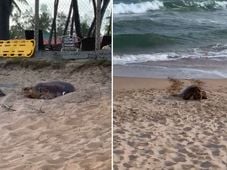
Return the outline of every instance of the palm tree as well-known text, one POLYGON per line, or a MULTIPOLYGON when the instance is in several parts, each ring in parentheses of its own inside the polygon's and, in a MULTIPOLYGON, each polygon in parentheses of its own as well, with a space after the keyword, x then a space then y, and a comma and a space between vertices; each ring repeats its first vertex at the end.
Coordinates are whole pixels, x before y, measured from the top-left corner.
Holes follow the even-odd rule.
POLYGON ((17 0, 17 1, 13 0, 0 0, 0 40, 5 40, 9 39, 10 35, 9 30, 9 25, 10 15, 13 9, 15 8, 21 12, 21 11, 18 5, 18 2, 21 3, 23 3, 28 4, 26 0, 17 0))
POLYGON ((17 3, 20 2, 18 3, 20 3, 28 5, 28 4, 27 0, 17 0, 18 2, 16 2, 15 0, 12 0, 12 9, 16 8, 19 12, 20 14, 21 12, 21 10, 17 3))
MULTIPOLYGON (((87 37, 94 37, 95 33, 95 25, 96 17, 95 19, 96 13, 95 14, 96 8, 96 4, 94 0, 92 1, 93 3, 94 13, 94 17, 91 25, 89 29, 87 37)), ((100 21, 101 19, 101 23, 102 25, 103 18, 105 14, 107 8, 110 1, 111 0, 102 0, 101 13, 101 17, 100 21)))
POLYGON ((56 28, 57 30, 56 26, 56 22, 58 10, 59 0, 55 0, 54 3, 54 15, 51 28, 49 39, 49 45, 51 45, 52 39, 53 33, 54 35, 54 39, 56 45, 57 37, 56 28))
POLYGON ((67 33, 68 28, 71 21, 70 30, 70 35, 72 35, 74 30, 74 26, 75 26, 75 30, 78 37, 83 38, 84 34, 83 36, 82 31, 83 22, 81 25, 80 18, 78 3, 78 0, 71 0, 71 4, 69 10, 66 22, 64 31, 64 35, 68 34, 67 33))

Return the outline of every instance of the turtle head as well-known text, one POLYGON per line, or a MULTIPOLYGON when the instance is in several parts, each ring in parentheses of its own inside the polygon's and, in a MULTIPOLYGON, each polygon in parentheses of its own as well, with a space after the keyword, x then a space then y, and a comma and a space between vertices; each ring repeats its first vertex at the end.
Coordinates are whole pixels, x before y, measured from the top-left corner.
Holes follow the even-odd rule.
POLYGON ((32 98, 39 98, 40 97, 40 93, 33 87, 26 87, 22 89, 22 92, 25 97, 32 98))
POLYGON ((207 93, 206 92, 202 90, 201 93, 202 99, 207 99, 207 93))

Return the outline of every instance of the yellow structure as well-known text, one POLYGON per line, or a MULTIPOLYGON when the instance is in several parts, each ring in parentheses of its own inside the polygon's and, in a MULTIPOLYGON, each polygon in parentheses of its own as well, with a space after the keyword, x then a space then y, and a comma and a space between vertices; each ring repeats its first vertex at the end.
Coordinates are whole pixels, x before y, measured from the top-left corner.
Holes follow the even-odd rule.
POLYGON ((32 57, 33 53, 34 55, 35 47, 35 40, 27 40, 21 39, 18 39, 14 40, 0 40, 0 57, 32 57))

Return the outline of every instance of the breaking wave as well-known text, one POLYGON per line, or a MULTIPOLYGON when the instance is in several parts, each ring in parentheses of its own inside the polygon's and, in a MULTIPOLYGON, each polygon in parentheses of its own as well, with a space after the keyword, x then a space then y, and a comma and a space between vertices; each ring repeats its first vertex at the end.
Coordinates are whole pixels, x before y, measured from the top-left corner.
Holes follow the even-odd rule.
POLYGON ((202 9, 206 10, 223 9, 227 9, 227 1, 215 0, 196 0, 198 1, 192 0, 176 0, 170 1, 152 0, 154 1, 150 1, 135 3, 122 3, 114 4, 113 7, 114 14, 128 14, 132 13, 136 14, 141 13, 145 13, 149 11, 155 10, 166 9, 172 9, 191 10, 202 9))

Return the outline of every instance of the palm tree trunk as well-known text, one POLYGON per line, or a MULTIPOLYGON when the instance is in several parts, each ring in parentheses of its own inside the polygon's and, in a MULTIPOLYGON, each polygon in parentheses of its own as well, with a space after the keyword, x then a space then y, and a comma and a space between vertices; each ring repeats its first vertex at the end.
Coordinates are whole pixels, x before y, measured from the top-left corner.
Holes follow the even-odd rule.
POLYGON ((92 0, 94 13, 94 18, 90 27, 87 34, 87 37, 90 37, 94 28, 95 24, 95 22, 94 22, 96 19, 96 4, 95 0, 92 0))
POLYGON ((109 24, 107 32, 107 36, 108 34, 110 36, 112 24, 112 15, 111 13, 109 20, 109 24))
POLYGON ((78 4, 77 0, 72 0, 73 8, 74 13, 73 11, 73 13, 75 21, 75 27, 77 36, 81 38, 83 37, 81 31, 80 19, 79 12, 78 4))
POLYGON ((95 48, 96 52, 98 50, 100 50, 100 37, 101 21, 101 0, 97 0, 96 13, 96 24, 95 29, 96 27, 95 32, 95 48))
POLYGON ((9 19, 11 11, 12 5, 12 0, 0 0, 0 40, 5 40, 9 39, 10 35, 9 30, 9 19))
MULTIPOLYGON (((102 24, 103 18, 107 7, 110 1, 111 0, 104 0, 103 3, 101 10, 101 26, 102 24)), ((87 37, 90 37, 95 35, 95 23, 96 19, 95 16, 90 27, 88 33, 87 37)))
POLYGON ((94 12, 94 18, 96 15, 96 2, 97 1, 93 0, 92 1, 94 12))
POLYGON ((67 19, 64 31, 63 35, 66 35, 67 33, 68 27, 70 20, 72 12, 72 1, 70 7, 69 12, 67 18, 67 19))
MULTIPOLYGON (((56 34, 56 21, 58 8, 59 0, 55 0, 54 5, 54 16, 51 28, 49 39, 49 46, 51 46, 52 38, 54 33, 54 37, 56 34)), ((56 36, 55 38, 55 45, 56 43, 56 36)))
MULTIPOLYGON (((73 36, 74 26, 75 19, 73 14, 71 22, 70 35, 71 36, 73 36)), ((72 12, 74 13, 74 11, 72 12)))

